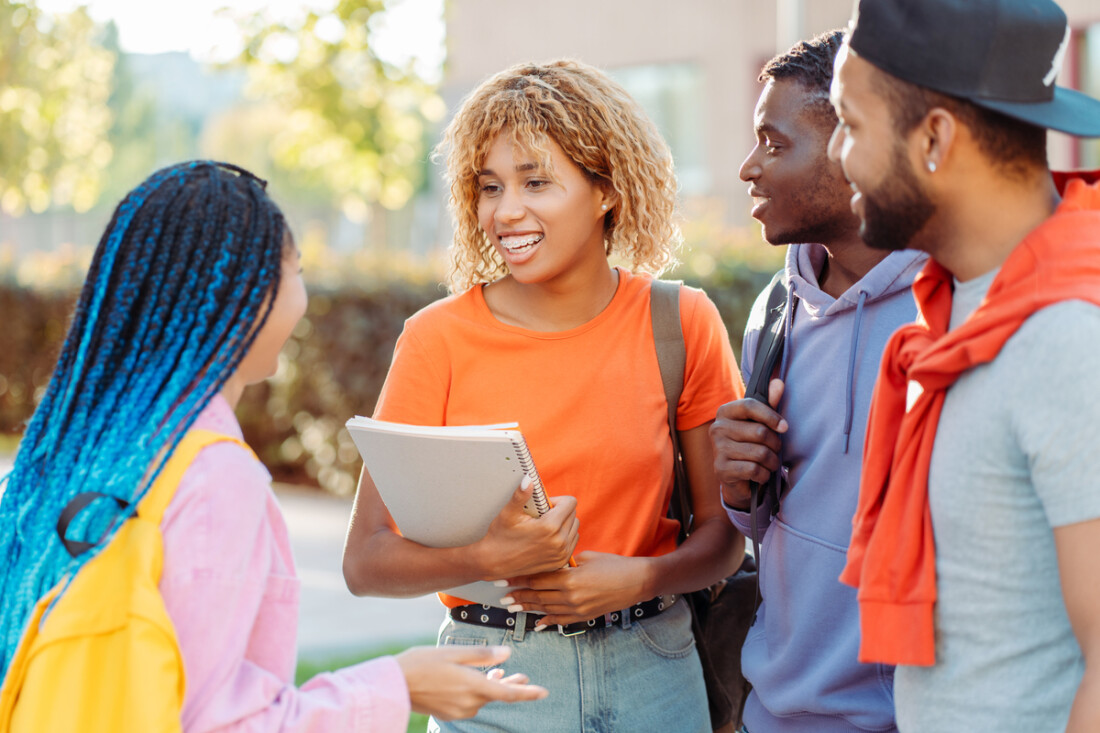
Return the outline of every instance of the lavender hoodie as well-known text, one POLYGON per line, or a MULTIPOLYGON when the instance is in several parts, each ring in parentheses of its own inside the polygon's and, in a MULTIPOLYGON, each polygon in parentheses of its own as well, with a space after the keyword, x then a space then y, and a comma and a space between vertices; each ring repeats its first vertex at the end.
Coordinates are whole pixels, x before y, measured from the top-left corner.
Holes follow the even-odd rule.
MULTIPOLYGON (((817 277, 827 253, 820 244, 801 244, 788 247, 785 276, 798 305, 788 311, 786 348, 780 368, 787 386, 778 409, 791 426, 783 439, 782 458, 789 486, 775 518, 765 506, 760 512, 762 604, 742 650, 742 669, 754 688, 745 706, 744 723, 751 733, 895 731, 892 689, 893 667, 857 662, 859 632, 856 590, 838 582, 849 542, 857 497, 867 415, 882 352, 893 330, 917 316, 910 285, 926 259, 920 252, 894 251, 836 300, 819 289, 817 277)), ((752 369, 765 305, 764 293, 756 301, 744 335, 742 365, 746 381, 752 369)), ((748 537, 751 530, 748 512, 729 511, 730 520, 748 537)))

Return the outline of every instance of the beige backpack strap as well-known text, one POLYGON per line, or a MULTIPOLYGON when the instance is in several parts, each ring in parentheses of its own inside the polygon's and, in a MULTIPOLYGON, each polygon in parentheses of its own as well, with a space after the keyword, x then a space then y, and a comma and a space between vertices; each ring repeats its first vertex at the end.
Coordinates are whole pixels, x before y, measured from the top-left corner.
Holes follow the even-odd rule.
POLYGON ((683 388, 686 365, 686 350, 680 315, 679 301, 682 282, 654 280, 651 285, 651 319, 658 364, 665 393, 670 438, 673 448, 674 476, 674 486, 667 515, 680 522, 678 542, 683 542, 690 532, 692 513, 689 488, 676 422, 678 402, 683 388))
POLYGON ((139 503, 137 512, 140 517, 158 525, 174 495, 180 481, 201 450, 210 445, 221 442, 230 442, 238 444, 254 456, 253 452, 244 442, 230 436, 203 429, 191 429, 180 441, 163 467, 153 485, 139 503))

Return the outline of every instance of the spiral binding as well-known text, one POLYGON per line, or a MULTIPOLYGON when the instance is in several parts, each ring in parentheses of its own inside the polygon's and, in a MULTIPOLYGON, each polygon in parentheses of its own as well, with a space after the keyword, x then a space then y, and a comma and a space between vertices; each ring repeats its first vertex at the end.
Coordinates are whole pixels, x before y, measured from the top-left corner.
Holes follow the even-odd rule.
POLYGON ((549 511, 550 507, 542 482, 525 441, 521 438, 512 442, 522 470, 531 478, 533 486, 532 497, 537 511, 540 516, 549 511))

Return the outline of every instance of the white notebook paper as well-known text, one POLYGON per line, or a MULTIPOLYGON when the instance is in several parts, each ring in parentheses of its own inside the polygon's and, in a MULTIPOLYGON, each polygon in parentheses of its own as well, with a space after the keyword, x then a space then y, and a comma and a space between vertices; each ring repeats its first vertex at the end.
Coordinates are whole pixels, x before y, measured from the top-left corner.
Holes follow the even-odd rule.
MULTIPOLYGON (((549 510, 549 503, 524 438, 515 423, 486 426, 416 426, 392 423, 356 416, 345 424, 382 499, 404 537, 430 547, 450 547, 470 544, 484 537, 493 520, 510 499, 526 473, 532 478, 532 497, 524 510, 536 517, 549 510)), ((513 588, 495 586, 492 582, 481 581, 442 591, 459 598, 500 607, 500 602, 513 588)))

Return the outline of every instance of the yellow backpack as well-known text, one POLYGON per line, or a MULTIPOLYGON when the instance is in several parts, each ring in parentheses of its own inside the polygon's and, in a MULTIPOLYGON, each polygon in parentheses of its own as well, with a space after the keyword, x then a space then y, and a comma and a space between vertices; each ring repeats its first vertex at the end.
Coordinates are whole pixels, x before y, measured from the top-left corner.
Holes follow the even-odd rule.
POLYGON ((180 731, 185 685, 184 667, 174 627, 166 611, 158 587, 163 565, 163 544, 159 524, 186 469, 204 446, 223 441, 240 442, 233 438, 204 430, 192 430, 184 437, 139 505, 136 515, 126 520, 106 547, 82 567, 70 583, 67 576, 37 603, 0 690, 0 733, 55 733, 108 731, 112 733, 180 731))

